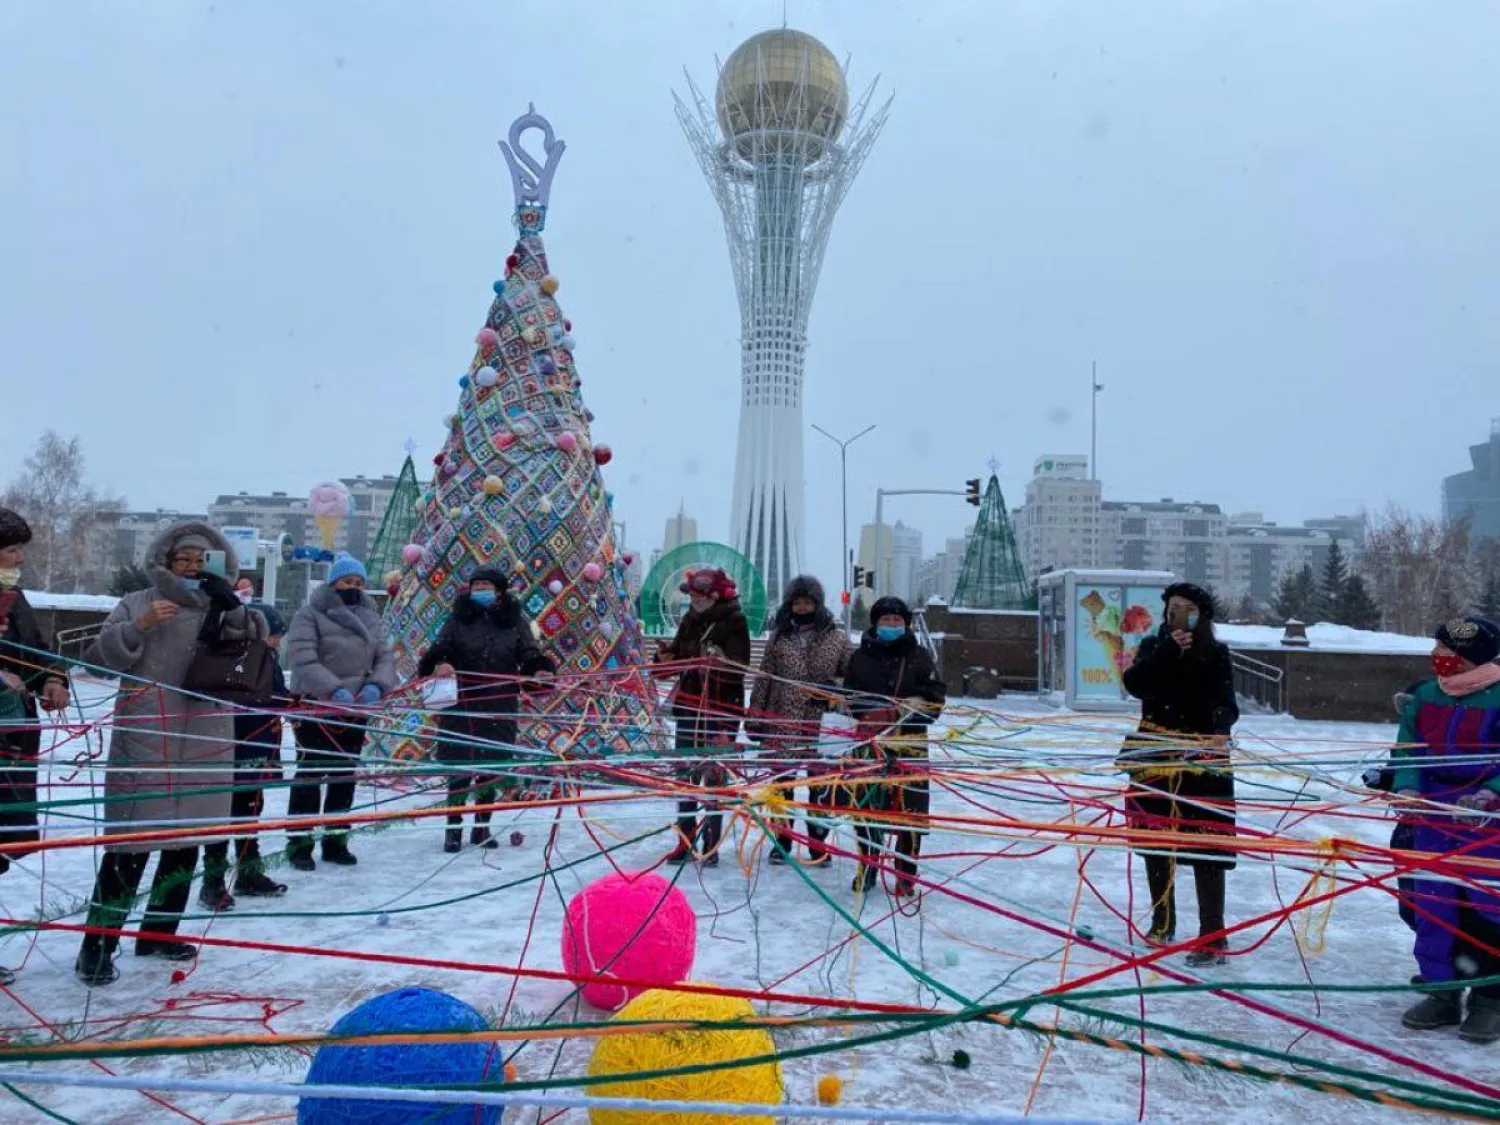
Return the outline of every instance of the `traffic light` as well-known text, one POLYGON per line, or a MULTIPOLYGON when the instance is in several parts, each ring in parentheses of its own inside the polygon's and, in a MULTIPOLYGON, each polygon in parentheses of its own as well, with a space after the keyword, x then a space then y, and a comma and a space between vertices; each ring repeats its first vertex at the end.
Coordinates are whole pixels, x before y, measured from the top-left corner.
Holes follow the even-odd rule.
POLYGON ((981 503, 981 494, 980 490, 981 480, 978 478, 971 478, 966 483, 966 503, 978 507, 981 503))
POLYGON ((841 604, 846 607, 851 604, 851 596, 850 591, 846 590, 841 592, 841 604))
POLYGON ((865 571, 862 566, 856 565, 853 567, 852 584, 853 588, 859 588, 865 585, 865 571))
POLYGON ((865 571, 864 578, 864 585, 868 588, 873 590, 875 587, 876 575, 874 570, 865 571))

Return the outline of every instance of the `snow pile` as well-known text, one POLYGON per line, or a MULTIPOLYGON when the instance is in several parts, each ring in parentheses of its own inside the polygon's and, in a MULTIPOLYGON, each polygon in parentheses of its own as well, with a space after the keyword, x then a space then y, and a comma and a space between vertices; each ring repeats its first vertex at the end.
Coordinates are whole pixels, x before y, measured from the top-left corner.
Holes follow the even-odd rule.
MULTIPOLYGON (((1307 627, 1308 649, 1315 651, 1396 655, 1425 655, 1431 652, 1433 644, 1431 638, 1361 630, 1341 625, 1322 623, 1307 627)), ((1216 636, 1234 650, 1283 649, 1284 629, 1280 627, 1225 624, 1215 624, 1216 636)))

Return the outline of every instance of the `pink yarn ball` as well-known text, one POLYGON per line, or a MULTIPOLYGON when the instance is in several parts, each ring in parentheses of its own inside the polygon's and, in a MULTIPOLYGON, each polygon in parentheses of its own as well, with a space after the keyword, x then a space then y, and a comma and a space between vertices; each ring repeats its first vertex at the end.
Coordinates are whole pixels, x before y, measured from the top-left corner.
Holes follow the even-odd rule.
POLYGON ((409 543, 403 547, 401 552, 403 560, 408 564, 415 564, 422 558, 423 550, 421 546, 413 543, 409 543))
POLYGON ((637 985, 615 985, 596 982, 583 985, 582 994, 589 1003, 604 1010, 617 1010, 648 988, 682 982, 691 976, 696 950, 697 917, 685 894, 654 873, 610 873, 589 884, 568 903, 562 936, 562 963, 567 974, 615 977, 642 982, 637 985))
POLYGON ((499 335, 493 328, 485 327, 480 330, 476 335, 476 343, 482 347, 491 348, 496 346, 499 342, 499 335))
POLYGON ((590 582, 598 582, 602 576, 602 568, 595 562, 586 563, 582 570, 583 577, 590 582))
POLYGON ((575 434, 570 431, 563 431, 556 436, 554 440, 555 446, 560 450, 571 453, 576 450, 578 444, 578 440, 575 434))

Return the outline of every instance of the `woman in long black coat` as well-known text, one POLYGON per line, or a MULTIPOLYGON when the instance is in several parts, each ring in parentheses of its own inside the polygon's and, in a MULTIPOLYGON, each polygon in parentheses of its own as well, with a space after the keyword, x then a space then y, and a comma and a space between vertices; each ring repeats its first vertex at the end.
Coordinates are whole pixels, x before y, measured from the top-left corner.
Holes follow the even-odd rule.
MULTIPOLYGON (((69 692, 66 666, 52 656, 20 584, 20 571, 33 533, 23 518, 8 509, 0 508, 0 842, 8 846, 0 855, 0 874, 8 869, 11 860, 27 854, 25 846, 38 841, 36 772, 41 740, 37 703, 52 712, 68 706, 69 692)), ((8 970, 0 969, 0 985, 15 979, 8 970)))
POLYGON ((853 889, 860 893, 874 886, 884 836, 889 832, 894 841, 897 898, 914 897, 920 841, 930 807, 929 781, 925 776, 911 777, 903 762, 928 758, 927 730, 946 702, 946 686, 937 673, 934 660, 911 631, 912 612, 902 599, 889 596, 878 599, 870 609, 871 625, 848 662, 844 679, 850 713, 859 724, 859 738, 871 757, 883 756, 887 770, 901 780, 851 784, 851 806, 878 814, 873 818, 856 817, 856 832, 862 864, 853 881, 853 889), (882 823, 878 813, 895 814, 882 823))
POLYGON ((1213 635, 1214 601, 1210 593, 1191 583, 1178 583, 1163 591, 1167 617, 1157 634, 1143 640, 1132 665, 1123 675, 1125 688, 1143 703, 1139 731, 1128 739, 1119 761, 1131 778, 1125 801, 1129 826, 1153 833, 1193 834, 1180 842, 1150 840, 1136 846, 1143 853, 1152 901, 1152 926, 1146 941, 1161 946, 1175 941, 1175 872, 1178 862, 1193 867, 1198 901, 1201 944, 1187 956, 1189 965, 1224 964, 1228 941, 1224 936, 1225 873, 1236 865, 1234 850, 1216 846, 1213 838, 1235 834, 1235 796, 1230 739, 1238 714, 1229 649, 1213 635))
POLYGON ((517 599, 508 592, 504 574, 492 568, 480 568, 471 576, 468 591, 459 595, 452 613, 419 663, 419 675, 457 678, 458 702, 440 715, 437 758, 454 770, 448 776, 450 814, 443 849, 456 853, 462 845, 462 811, 471 793, 477 807, 469 841, 476 846, 496 847, 489 830, 490 811, 482 807, 493 803, 498 790, 515 788, 519 777, 497 772, 501 767, 516 760, 517 710, 522 678, 548 679, 556 666, 541 652, 517 599))

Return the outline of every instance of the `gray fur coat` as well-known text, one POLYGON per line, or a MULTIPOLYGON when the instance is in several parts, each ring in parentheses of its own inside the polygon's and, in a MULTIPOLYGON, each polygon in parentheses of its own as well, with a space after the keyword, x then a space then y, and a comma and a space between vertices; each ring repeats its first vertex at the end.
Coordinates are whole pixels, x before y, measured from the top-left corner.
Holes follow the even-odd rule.
POLYGON ((393 649, 374 600, 365 593, 356 607, 346 607, 331 586, 320 587, 294 617, 285 640, 293 691, 324 701, 341 687, 356 695, 366 683, 375 683, 385 695, 397 686, 393 649))
MULTIPOLYGON (((184 586, 166 567, 173 545, 187 533, 201 536, 226 554, 226 573, 237 572, 234 551, 218 530, 193 520, 166 528, 150 546, 146 565, 153 587, 126 594, 111 613, 83 658, 122 675, 114 710, 105 781, 105 835, 166 829, 181 822, 228 821, 234 764, 234 714, 231 706, 169 690, 182 684, 197 649, 197 638, 210 602, 205 594, 184 586), (135 624, 154 600, 168 600, 180 608, 176 616, 146 631, 135 624)), ((266 622, 258 612, 241 607, 223 614, 222 639, 264 639, 266 622)), ((110 851, 149 851, 178 846, 196 846, 222 838, 203 836, 181 841, 107 844, 110 851)))

